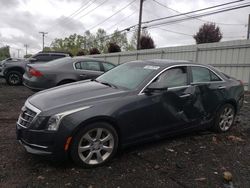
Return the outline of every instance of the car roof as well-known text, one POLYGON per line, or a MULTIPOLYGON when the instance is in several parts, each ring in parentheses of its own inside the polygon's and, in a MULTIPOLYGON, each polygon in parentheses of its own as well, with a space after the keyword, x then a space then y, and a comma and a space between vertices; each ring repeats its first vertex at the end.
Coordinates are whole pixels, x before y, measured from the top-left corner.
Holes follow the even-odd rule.
POLYGON ((156 65, 161 67, 164 68, 175 65, 184 65, 188 64, 189 65, 193 65, 191 64, 196 65, 206 66, 208 65, 201 64, 194 62, 185 60, 181 60, 167 59, 152 59, 148 60, 139 60, 128 62, 129 63, 139 63, 156 65))
POLYGON ((41 51, 36 54, 33 55, 44 54, 54 54, 52 55, 56 54, 63 55, 61 54, 65 55, 69 55, 70 54, 66 52, 54 51, 41 51))
POLYGON ((72 59, 77 60, 92 60, 100 62, 101 60, 101 62, 105 62, 116 65, 114 63, 104 60, 90 57, 82 56, 74 56, 76 57, 72 57, 72 59))

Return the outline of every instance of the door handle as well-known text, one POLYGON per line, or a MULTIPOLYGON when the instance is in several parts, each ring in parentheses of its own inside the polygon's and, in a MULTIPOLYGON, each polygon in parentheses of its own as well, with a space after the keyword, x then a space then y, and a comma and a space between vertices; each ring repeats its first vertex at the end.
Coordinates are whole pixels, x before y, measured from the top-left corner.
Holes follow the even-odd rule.
POLYGON ((180 96, 181 98, 190 97, 192 95, 189 93, 185 94, 184 94, 180 96))
POLYGON ((223 86, 218 86, 218 89, 225 89, 227 87, 223 86))
POLYGON ((88 75, 82 74, 81 73, 80 77, 86 77, 88 75))

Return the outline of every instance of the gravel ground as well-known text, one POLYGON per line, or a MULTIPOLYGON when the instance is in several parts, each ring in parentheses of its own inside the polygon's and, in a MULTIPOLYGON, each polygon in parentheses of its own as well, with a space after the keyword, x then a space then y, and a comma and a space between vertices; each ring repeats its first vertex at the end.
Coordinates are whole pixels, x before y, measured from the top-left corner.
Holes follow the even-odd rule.
POLYGON ((246 101, 231 131, 225 134, 216 134, 209 132, 200 132, 167 139, 126 149, 107 165, 93 169, 83 169, 76 166, 70 161, 63 163, 56 163, 45 158, 36 156, 26 153, 16 140, 15 133, 15 123, 17 119, 21 108, 25 101, 33 92, 27 89, 23 86, 13 87, 6 85, 3 79, 0 79, 0 183, 0 187, 21 187, 75 187, 82 188, 86 187, 90 188, 101 187, 147 187, 200 188, 204 187, 223 188, 228 186, 222 177, 223 171, 228 171, 232 173, 233 177, 232 185, 236 188, 250 188, 250 182, 250 95, 246 94, 246 101))

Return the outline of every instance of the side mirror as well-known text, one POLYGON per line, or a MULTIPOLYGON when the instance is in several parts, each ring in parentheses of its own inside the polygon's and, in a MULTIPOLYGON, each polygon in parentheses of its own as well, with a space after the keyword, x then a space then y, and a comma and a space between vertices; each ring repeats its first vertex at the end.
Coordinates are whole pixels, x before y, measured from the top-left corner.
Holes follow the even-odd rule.
POLYGON ((161 91, 166 92, 168 89, 168 87, 164 87, 160 86, 155 82, 151 83, 144 91, 144 93, 149 94, 150 94, 156 91, 161 91))

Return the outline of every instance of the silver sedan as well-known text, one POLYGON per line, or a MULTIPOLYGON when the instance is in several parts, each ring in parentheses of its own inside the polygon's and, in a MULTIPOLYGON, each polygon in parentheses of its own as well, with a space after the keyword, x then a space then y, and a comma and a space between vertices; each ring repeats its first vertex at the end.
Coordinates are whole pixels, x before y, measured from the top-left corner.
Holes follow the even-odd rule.
POLYGON ((77 81, 90 79, 94 79, 111 69, 115 67, 115 65, 109 62, 106 62, 102 60, 98 59, 83 57, 66 57, 60 59, 54 60, 44 64, 30 64, 26 66, 26 71, 23 77, 23 84, 27 87, 33 90, 37 91, 73 82, 77 81))

